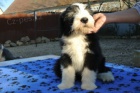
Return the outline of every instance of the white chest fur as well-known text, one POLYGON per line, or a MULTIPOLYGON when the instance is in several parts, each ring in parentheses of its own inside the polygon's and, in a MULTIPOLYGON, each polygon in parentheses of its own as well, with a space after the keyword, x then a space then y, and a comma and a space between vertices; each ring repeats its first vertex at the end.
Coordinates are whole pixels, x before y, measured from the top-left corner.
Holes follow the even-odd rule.
POLYGON ((70 37, 63 37, 62 39, 64 40, 65 44, 63 47, 62 53, 66 53, 70 56, 72 60, 72 64, 75 70, 77 71, 81 71, 83 68, 85 56, 85 54, 88 50, 86 47, 88 44, 85 40, 86 37, 83 35, 74 35, 70 37))

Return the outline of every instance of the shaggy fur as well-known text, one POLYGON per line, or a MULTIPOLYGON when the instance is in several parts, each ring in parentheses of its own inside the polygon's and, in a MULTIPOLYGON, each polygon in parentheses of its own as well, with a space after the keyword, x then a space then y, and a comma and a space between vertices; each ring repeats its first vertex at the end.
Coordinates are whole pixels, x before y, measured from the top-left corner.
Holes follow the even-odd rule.
POLYGON ((99 44, 97 35, 94 33, 90 34, 86 34, 92 32, 92 27, 94 24, 94 20, 92 16, 93 15, 93 11, 85 4, 77 3, 75 3, 71 5, 61 14, 60 19, 61 32, 60 34, 61 38, 62 54, 61 56, 56 63, 54 67, 54 71, 56 75, 62 78, 62 82, 58 86, 59 89, 65 89, 73 87, 75 79, 80 79, 82 82, 81 88, 83 89, 90 90, 97 88, 97 86, 95 84, 96 78, 98 75, 99 79, 100 79, 106 82, 113 81, 114 81, 114 78, 109 68, 105 67, 105 59, 103 55, 102 54, 101 49, 99 44))
POLYGON ((0 45, 0 62, 8 60, 10 60, 22 58, 21 56, 17 57, 14 57, 12 53, 1 44, 0 45))

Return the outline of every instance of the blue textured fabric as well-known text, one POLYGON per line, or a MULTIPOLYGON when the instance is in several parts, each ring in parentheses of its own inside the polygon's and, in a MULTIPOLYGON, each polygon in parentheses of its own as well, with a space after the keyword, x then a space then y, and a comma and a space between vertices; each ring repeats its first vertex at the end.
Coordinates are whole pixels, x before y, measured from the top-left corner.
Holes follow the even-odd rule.
POLYGON ((12 65, 4 66, 0 66, 0 93, 140 93, 140 68, 126 67, 128 66, 118 65, 109 63, 105 64, 110 67, 112 70, 115 77, 115 81, 111 83, 103 83, 102 81, 98 80, 96 82, 96 86, 97 84, 98 88, 92 91, 85 90, 81 89, 81 82, 76 82, 74 86, 72 88, 64 90, 59 90, 57 87, 58 83, 59 85, 61 81, 57 76, 56 77, 53 71, 53 66, 55 62, 58 59, 48 59, 44 60, 40 60, 29 62, 21 63, 12 65))

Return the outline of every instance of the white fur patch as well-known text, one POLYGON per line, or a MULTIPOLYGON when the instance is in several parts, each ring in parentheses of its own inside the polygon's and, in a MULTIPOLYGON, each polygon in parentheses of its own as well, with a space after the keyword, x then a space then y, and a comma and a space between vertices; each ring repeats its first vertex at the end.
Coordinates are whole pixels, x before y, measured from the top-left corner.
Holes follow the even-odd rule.
POLYGON ((62 71, 62 79, 61 84, 58 85, 58 88, 63 90, 64 89, 70 88, 74 85, 75 77, 75 71, 73 67, 71 66, 69 66, 66 68, 61 67, 62 71))
POLYGON ((103 82, 107 82, 114 81, 115 80, 113 75, 112 72, 109 71, 105 73, 99 73, 97 77, 103 81, 103 82))
POLYGON ((95 85, 96 77, 96 72, 89 70, 88 68, 84 68, 83 72, 82 73, 82 83, 81 87, 82 89, 91 90, 95 89, 98 87, 95 85))
POLYGON ((85 53, 88 51, 90 51, 85 47, 89 44, 85 41, 85 36, 83 35, 73 35, 69 37, 63 37, 63 39, 66 44, 67 45, 63 46, 63 48, 62 53, 66 53, 69 54, 72 60, 72 64, 75 70, 77 71, 81 71, 83 68, 84 61, 85 57, 85 53))

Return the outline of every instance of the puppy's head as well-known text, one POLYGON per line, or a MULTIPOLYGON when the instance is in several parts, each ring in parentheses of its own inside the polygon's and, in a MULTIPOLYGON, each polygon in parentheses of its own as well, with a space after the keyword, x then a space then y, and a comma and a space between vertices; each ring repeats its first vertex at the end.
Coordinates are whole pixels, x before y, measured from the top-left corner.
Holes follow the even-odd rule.
POLYGON ((74 33, 74 34, 78 34, 80 33, 85 34, 89 33, 93 31, 92 28, 94 24, 93 13, 93 11, 89 8, 87 4, 77 3, 75 3, 66 8, 66 10, 62 13, 60 17, 61 31, 61 35, 67 35, 67 36, 74 33))

